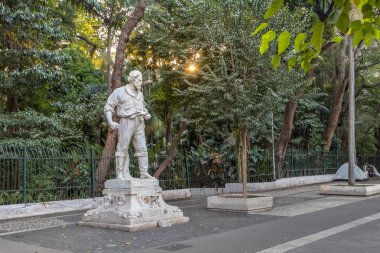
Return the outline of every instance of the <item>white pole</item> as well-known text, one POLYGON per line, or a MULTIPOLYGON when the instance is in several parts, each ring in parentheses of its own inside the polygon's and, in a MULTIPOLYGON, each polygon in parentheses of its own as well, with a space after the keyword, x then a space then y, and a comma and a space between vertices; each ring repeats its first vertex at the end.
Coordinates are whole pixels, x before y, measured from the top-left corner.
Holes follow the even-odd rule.
POLYGON ((272 134, 272 156, 273 172, 273 177, 275 181, 276 179, 276 173, 275 156, 275 148, 274 131, 274 120, 273 111, 271 114, 272 126, 271 124, 272 134))
POLYGON ((354 69, 355 71, 354 53, 353 48, 352 33, 348 37, 349 59, 349 114, 348 131, 349 129, 348 143, 349 155, 348 153, 349 160, 348 183, 350 185, 355 185, 355 177, 354 173, 355 159, 355 151, 356 153, 355 146, 355 74, 354 69))

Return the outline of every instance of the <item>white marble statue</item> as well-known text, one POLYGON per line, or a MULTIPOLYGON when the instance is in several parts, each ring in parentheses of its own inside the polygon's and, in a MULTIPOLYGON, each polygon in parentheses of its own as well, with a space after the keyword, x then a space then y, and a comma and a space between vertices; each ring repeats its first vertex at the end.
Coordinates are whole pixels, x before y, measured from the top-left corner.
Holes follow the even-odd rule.
POLYGON ((154 178, 148 174, 148 155, 145 136, 145 125, 144 120, 148 120, 152 117, 148 112, 144 104, 144 99, 141 91, 142 85, 142 76, 141 72, 137 70, 130 71, 128 78, 128 84, 122 87, 115 89, 109 97, 105 106, 104 111, 109 125, 114 131, 118 130, 118 140, 117 149, 115 154, 116 158, 116 171, 117 179, 132 179, 129 170, 129 162, 128 147, 131 139, 135 150, 135 155, 138 159, 140 174, 140 179, 154 178), (115 113, 120 119, 119 123, 113 121, 111 115, 115 113))

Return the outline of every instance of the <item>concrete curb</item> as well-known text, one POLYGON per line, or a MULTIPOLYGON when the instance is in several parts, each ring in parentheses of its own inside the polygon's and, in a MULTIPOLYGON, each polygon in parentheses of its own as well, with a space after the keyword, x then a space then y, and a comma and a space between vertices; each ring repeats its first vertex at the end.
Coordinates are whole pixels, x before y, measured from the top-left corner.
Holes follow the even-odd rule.
MULTIPOLYGON (((328 174, 330 175, 307 176, 302 177, 286 178, 280 179, 273 182, 257 183, 247 183, 247 191, 267 190, 271 190, 281 188, 296 186, 312 184, 332 182, 335 174, 328 174)), ((235 193, 242 192, 242 183, 226 183, 225 188, 225 193, 235 193)))
MULTIPOLYGON (((70 200, 55 201, 49 202, 33 203, 25 205, 26 204, 20 204, 6 205, 0 206, 0 221, 3 220, 17 218, 55 213, 75 211, 86 210, 95 208, 103 204, 103 197, 96 197, 98 198, 93 198, 70 200)), ((191 197, 191 193, 189 189, 182 189, 178 190, 173 190, 163 191, 162 194, 163 199, 166 200, 185 199, 191 197)))
POLYGON ((380 184, 358 184, 354 186, 350 186, 346 183, 344 184, 336 184, 320 185, 320 194, 331 195, 356 196, 368 196, 380 193, 380 184))
POLYGON ((98 198, 90 199, 66 200, 58 201, 46 202, 26 204, 17 204, 0 206, 0 221, 3 220, 17 218, 55 213, 64 212, 76 211, 90 209, 94 208, 100 205, 103 201, 103 197, 96 197, 98 198))
POLYGON ((167 190, 162 192, 162 196, 164 200, 175 200, 182 199, 191 198, 192 195, 189 189, 179 189, 175 190, 167 190))
POLYGON ((224 194, 225 190, 225 188, 190 188, 191 195, 195 197, 195 196, 199 197, 200 196, 208 196, 219 195, 224 194))
MULTIPOLYGON (((8 205, 0 206, 0 220, 40 215, 63 212, 77 211, 95 208, 103 203, 103 197, 98 197, 93 199, 86 199, 68 200, 40 203, 8 205)), ((227 183, 224 188, 196 188, 173 190, 163 191, 162 196, 164 200, 172 200, 185 199, 194 196, 208 196, 242 192, 242 183, 227 183)), ((247 183, 248 191, 269 190, 280 188, 312 184, 331 182, 334 175, 311 176, 290 178, 280 179, 274 182, 258 183, 247 183)))

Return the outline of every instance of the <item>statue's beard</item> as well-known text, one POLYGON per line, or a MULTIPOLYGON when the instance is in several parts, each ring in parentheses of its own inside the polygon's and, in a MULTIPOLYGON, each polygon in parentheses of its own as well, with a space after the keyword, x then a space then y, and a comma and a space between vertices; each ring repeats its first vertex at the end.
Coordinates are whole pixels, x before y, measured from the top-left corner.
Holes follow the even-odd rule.
POLYGON ((133 88, 137 91, 141 91, 142 87, 143 86, 138 86, 134 84, 133 83, 133 88))

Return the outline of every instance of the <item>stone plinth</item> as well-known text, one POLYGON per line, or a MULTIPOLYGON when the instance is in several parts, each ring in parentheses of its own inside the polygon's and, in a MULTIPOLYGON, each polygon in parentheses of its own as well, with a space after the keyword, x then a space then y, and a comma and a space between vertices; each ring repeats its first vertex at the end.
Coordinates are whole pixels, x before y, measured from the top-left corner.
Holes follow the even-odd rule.
POLYGON ((354 186, 350 186, 346 183, 347 184, 338 184, 324 185, 320 185, 320 194, 331 195, 335 195, 354 196, 368 196, 380 193, 380 184, 357 184, 354 186))
POLYGON ((211 209, 223 210, 243 212, 248 212, 264 210, 269 209, 273 207, 273 196, 254 194, 248 194, 247 198, 243 198, 241 194, 229 194, 231 195, 212 196, 207 198, 207 207, 211 209))
POLYGON ((122 180, 114 179, 106 181, 103 193, 104 197, 104 204, 96 209, 90 210, 84 214, 82 221, 78 224, 89 226, 128 231, 134 231, 157 227, 157 226, 164 227, 174 224, 188 222, 189 218, 183 216, 183 212, 177 207, 166 204, 162 198, 161 194, 162 190, 157 179, 134 179, 130 180, 122 180))

